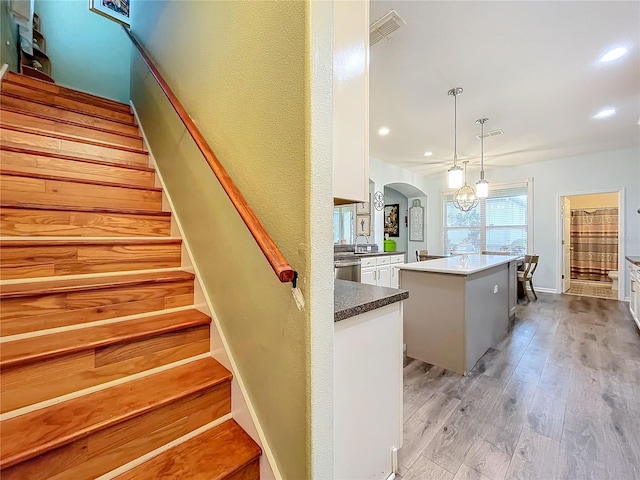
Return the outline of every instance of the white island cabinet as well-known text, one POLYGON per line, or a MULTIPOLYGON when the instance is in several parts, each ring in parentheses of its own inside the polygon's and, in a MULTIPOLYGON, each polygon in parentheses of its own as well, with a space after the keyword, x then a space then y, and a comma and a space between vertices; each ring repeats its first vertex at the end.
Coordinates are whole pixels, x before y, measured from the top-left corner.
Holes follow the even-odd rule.
POLYGON ((407 291, 366 285, 360 283, 337 280, 335 291, 336 315, 334 331, 334 480, 384 480, 393 474, 397 451, 402 446, 403 434, 403 368, 402 335, 403 302, 408 296, 407 291))
POLYGON ((513 280, 518 257, 494 255, 469 255, 467 259, 459 256, 400 265, 400 287, 410 291, 410 297, 404 305, 404 340, 407 346, 407 356, 462 374, 469 372, 480 358, 498 339, 505 331, 514 312, 516 291, 513 280))

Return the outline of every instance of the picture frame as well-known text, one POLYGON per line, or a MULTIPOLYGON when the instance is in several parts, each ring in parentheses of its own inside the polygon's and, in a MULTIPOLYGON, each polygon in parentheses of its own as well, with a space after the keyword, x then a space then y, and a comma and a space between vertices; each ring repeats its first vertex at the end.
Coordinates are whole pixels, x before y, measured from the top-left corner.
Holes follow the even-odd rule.
POLYGON ((130 25, 130 0, 89 0, 89 9, 92 11, 112 20, 127 26, 128 28, 130 25))
POLYGON ((384 233, 390 237, 399 237, 399 204, 390 204, 384 206, 384 233))
POLYGON ((409 208, 409 241, 424 242, 424 209, 419 199, 414 199, 411 208, 409 208))
POLYGON ((367 202, 362 202, 356 203, 356 215, 370 214, 371 195, 369 192, 369 197, 368 195, 369 201, 367 202))
POLYGON ((356 235, 360 235, 362 234, 367 235, 371 235, 371 219, 370 215, 357 215, 356 218, 356 235))

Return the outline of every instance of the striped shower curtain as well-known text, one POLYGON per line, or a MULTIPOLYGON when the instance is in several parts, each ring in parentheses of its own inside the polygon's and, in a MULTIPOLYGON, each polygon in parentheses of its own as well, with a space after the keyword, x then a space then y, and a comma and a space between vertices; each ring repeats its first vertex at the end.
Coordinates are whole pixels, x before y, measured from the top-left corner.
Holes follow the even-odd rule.
POLYGON ((608 272, 612 270, 617 270, 618 250, 618 208, 606 208, 604 209, 580 209, 571 211, 571 246, 573 247, 571 255, 571 278, 580 280, 609 281, 608 272))

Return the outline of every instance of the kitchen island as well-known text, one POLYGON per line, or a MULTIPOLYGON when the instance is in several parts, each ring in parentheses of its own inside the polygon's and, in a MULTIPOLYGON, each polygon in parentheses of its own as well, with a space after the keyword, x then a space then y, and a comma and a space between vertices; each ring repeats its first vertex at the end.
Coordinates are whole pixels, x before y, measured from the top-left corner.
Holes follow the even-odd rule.
POLYGON ((340 480, 360 479, 364 480, 385 479, 393 472, 392 449, 402 447, 402 414, 403 408, 402 385, 402 308, 409 294, 403 290, 374 286, 336 279, 334 286, 334 478, 340 480))
POLYGON ((408 356, 464 375, 471 370, 480 357, 492 346, 508 327, 510 319, 515 315, 517 284, 517 256, 511 256, 471 254, 473 255, 457 256, 400 265, 400 288, 410 291, 410 297, 404 303, 404 338, 408 356))

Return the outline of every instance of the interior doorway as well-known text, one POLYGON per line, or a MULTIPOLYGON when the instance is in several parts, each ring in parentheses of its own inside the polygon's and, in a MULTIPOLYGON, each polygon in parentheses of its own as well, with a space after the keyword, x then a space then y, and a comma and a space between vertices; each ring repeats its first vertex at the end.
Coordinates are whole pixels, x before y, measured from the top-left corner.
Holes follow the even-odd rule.
POLYGON ((396 251, 406 252, 406 262, 416 262, 416 251, 427 250, 427 229, 426 214, 427 198, 426 194, 416 187, 410 184, 399 182, 384 185, 385 220, 389 213, 397 210, 397 229, 389 228, 386 224, 383 232, 389 234, 389 239, 394 241, 396 251))
POLYGON ((623 299, 624 295, 622 238, 623 240, 621 203, 622 191, 617 192, 599 192, 564 195, 560 197, 560 212, 561 226, 560 230, 561 260, 562 265, 560 282, 561 292, 565 294, 615 299, 623 299))

